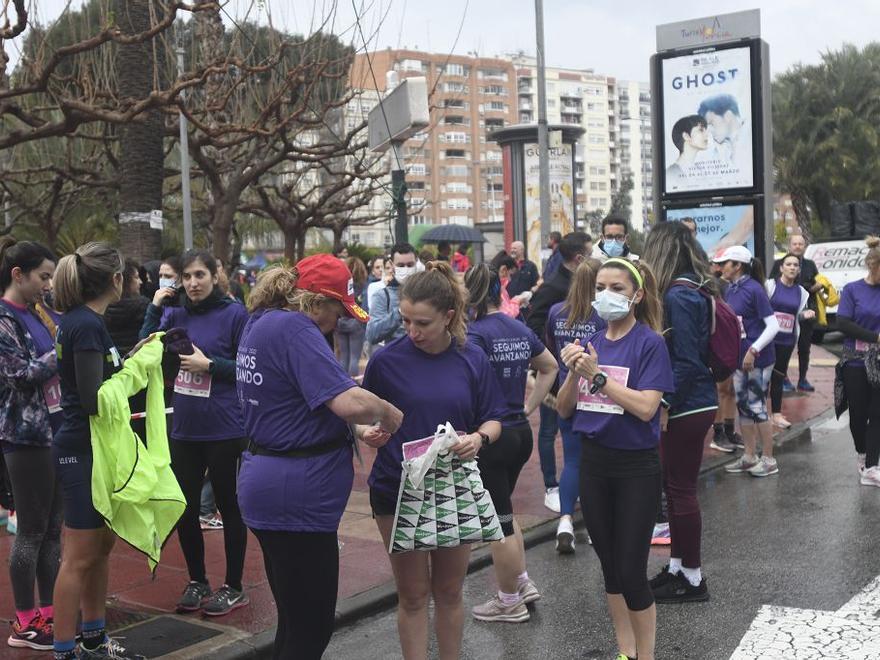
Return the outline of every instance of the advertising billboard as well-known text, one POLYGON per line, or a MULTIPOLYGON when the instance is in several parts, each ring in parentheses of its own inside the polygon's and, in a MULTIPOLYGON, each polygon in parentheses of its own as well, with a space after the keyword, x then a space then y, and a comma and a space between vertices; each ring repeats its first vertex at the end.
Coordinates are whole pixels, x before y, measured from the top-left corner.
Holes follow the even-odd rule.
POLYGON ((665 57, 661 60, 660 77, 663 141, 663 195, 691 194, 753 189, 756 185, 756 157, 753 130, 756 109, 753 91, 752 50, 750 45, 697 51, 687 54, 665 57))
POLYGON ((695 221, 698 241, 710 258, 728 247, 735 245, 744 245, 755 255, 755 239, 754 235, 755 217, 755 205, 750 203, 719 205, 689 208, 666 208, 665 215, 666 221, 678 221, 689 216, 695 221))
MULTIPOLYGON (((549 151, 550 201, 551 231, 557 231, 564 235, 574 230, 574 189, 572 144, 564 143, 557 147, 551 147, 549 151)), ((524 149, 526 244, 527 255, 541 270, 541 234, 539 152, 538 145, 526 143, 524 149)))

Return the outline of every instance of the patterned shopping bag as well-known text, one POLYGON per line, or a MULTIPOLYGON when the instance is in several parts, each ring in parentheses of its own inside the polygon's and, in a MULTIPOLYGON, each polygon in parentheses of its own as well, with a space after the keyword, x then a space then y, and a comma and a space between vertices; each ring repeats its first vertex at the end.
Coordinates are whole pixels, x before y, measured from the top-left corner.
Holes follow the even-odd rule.
POLYGON ((482 483, 476 461, 461 461, 449 448, 458 442, 458 436, 448 423, 439 427, 434 437, 405 444, 402 477, 389 552, 396 553, 414 550, 431 550, 474 542, 502 540, 503 534, 491 498, 482 483))

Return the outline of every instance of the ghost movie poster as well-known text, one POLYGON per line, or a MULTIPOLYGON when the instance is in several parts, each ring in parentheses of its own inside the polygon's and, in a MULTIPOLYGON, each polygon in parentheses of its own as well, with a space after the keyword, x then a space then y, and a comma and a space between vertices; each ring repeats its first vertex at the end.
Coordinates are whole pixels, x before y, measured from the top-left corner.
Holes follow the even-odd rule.
POLYGON ((665 59, 662 63, 665 194, 749 188, 754 185, 752 126, 751 50, 747 46, 686 55, 665 59))

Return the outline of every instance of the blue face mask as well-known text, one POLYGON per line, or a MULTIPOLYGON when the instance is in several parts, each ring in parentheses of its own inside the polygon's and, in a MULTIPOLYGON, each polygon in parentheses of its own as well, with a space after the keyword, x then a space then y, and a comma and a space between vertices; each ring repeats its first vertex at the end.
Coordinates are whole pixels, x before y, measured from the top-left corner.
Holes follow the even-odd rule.
POLYGON ((620 320, 624 318, 629 314, 630 306, 633 301, 625 296, 621 294, 605 289, 597 294, 595 299, 592 305, 598 315, 603 319, 608 322, 620 320))
POLYGON ((603 243, 603 251, 610 257, 619 257, 623 255, 624 251, 624 242, 617 240, 605 240, 603 243))
POLYGON ((176 279, 172 278, 163 278, 159 277, 159 288, 173 287, 176 283, 176 279))

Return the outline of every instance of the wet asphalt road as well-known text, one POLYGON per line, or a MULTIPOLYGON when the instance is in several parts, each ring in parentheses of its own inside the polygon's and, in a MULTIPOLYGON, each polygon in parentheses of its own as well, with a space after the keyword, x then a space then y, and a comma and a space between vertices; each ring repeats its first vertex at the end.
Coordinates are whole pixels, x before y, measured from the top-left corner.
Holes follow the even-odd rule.
MULTIPOLYGON (((880 489, 859 486, 851 437, 845 427, 832 419, 814 425, 810 439, 787 445, 778 455, 781 474, 764 479, 714 472, 703 477, 700 488, 704 524, 703 562, 711 596, 709 603, 658 606, 657 658, 664 660, 728 660, 762 604, 835 611, 880 572, 880 489)), ((533 607, 531 621, 522 624, 480 623, 467 616, 462 657, 475 660, 586 659, 614 659, 616 648, 606 611, 599 563, 580 531, 576 555, 558 556, 551 541, 528 550, 528 570, 544 597, 533 607)), ((329 659, 401 658, 393 610, 360 621, 336 632, 325 657, 329 659)), ((467 577, 464 600, 467 608, 484 601, 495 586, 490 568, 467 577)), ((667 562, 668 551, 652 551, 648 575, 652 575, 667 562)))

